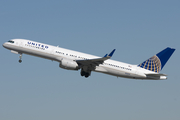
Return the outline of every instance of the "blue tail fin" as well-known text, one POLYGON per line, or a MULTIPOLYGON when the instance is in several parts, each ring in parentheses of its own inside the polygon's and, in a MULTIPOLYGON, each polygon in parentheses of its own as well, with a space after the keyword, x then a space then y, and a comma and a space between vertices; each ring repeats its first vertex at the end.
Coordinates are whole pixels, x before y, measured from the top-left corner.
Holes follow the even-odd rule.
POLYGON ((171 56, 175 50, 175 49, 167 47, 167 48, 163 50, 157 54, 147 60, 140 64, 138 66, 148 70, 153 71, 159 73, 162 69, 168 60, 171 56))

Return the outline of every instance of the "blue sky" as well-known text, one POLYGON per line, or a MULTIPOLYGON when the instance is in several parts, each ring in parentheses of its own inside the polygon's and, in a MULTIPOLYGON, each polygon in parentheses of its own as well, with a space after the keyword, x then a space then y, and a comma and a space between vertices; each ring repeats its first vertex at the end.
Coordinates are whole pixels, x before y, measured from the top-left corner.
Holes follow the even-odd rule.
POLYGON ((23 54, 23 61, 20 65, 18 62, 19 56, 10 52, 2 47, 0 49, 1 60, 0 75, 0 120, 48 120, 50 119, 57 120, 61 119, 66 120, 111 120, 109 119, 117 120, 121 119, 126 120, 176 120, 180 119, 180 86, 180 78, 178 74, 180 57, 179 47, 180 41, 180 15, 180 1, 176 0, 157 0, 145 1, 141 0, 135 1, 131 0, 127 1, 123 1, 113 0, 114 1, 102 0, 91 1, 85 0, 53 0, 49 1, 45 0, 33 0, 29 1, 19 0, 14 1, 0 0, 0 43, 2 44, 10 39, 17 38, 28 39, 62 47, 99 56, 103 56, 116 48, 116 51, 112 59, 133 64, 138 64, 149 58, 163 49, 167 47, 172 47, 177 49, 161 72, 168 75, 168 80, 160 81, 149 81, 126 79, 93 72, 91 76, 87 79, 80 76, 80 71, 70 71, 59 68, 59 63, 23 54))

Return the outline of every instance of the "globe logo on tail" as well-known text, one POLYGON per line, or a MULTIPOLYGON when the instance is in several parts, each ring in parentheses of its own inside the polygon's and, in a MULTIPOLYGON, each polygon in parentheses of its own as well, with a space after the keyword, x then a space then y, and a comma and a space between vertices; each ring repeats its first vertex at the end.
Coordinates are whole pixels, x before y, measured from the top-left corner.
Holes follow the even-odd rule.
POLYGON ((159 73, 160 70, 161 72, 161 62, 159 58, 155 55, 152 57, 140 64, 138 66, 145 69, 159 73))

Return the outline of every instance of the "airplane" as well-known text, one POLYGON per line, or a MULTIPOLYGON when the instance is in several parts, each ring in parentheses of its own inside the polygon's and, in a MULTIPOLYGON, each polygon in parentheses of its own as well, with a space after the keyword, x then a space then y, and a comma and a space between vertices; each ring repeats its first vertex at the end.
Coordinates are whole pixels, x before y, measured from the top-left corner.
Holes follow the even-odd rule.
POLYGON ((86 78, 90 76, 92 71, 97 72, 103 73, 114 76, 119 77, 134 79, 151 80, 163 80, 167 79, 167 75, 165 74, 159 73, 163 68, 175 50, 175 49, 168 47, 163 50, 145 61, 137 65, 133 65, 109 59, 113 56, 113 55, 116 49, 113 49, 110 53, 105 55, 104 57, 100 57, 75 51, 62 48, 58 46, 54 46, 42 43, 29 40, 25 39, 12 39, 2 45, 4 46, 3 47, 7 49, 11 50, 12 53, 19 54, 19 63, 23 62, 22 61, 22 54, 26 54, 51 60, 59 62, 59 67, 64 69, 71 70, 81 70, 80 75, 86 77, 86 78))

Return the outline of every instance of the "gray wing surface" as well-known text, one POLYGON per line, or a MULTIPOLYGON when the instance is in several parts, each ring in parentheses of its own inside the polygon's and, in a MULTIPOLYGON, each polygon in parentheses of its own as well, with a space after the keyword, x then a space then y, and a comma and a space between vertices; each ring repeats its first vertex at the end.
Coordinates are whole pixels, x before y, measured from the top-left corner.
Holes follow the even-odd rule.
POLYGON ((82 66, 99 66, 99 64, 103 64, 104 61, 110 59, 114 53, 115 52, 115 48, 110 54, 106 54, 104 57, 95 59, 91 59, 81 60, 76 60, 77 63, 82 66))

